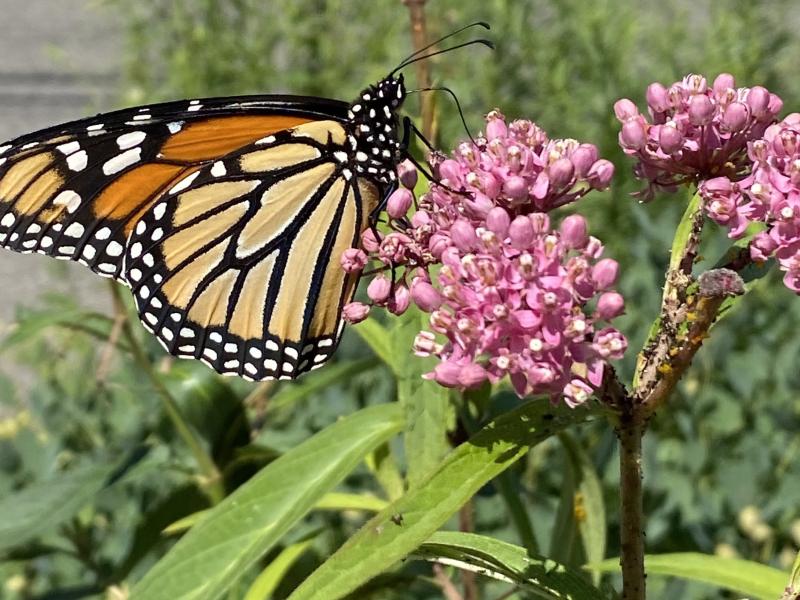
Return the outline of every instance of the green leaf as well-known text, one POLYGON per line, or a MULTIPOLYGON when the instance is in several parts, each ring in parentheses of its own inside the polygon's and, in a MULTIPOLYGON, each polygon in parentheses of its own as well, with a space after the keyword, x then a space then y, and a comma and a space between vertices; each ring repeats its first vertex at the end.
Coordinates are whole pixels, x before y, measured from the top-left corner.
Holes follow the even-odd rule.
POLYGON ((375 449, 366 459, 366 464, 383 489, 386 495, 390 500, 394 500, 398 498, 404 493, 405 485, 403 478, 398 467, 390 445, 386 443, 375 449))
POLYGON ((396 404, 385 404, 366 408, 331 425, 271 463, 217 506, 182 538, 175 546, 133 589, 130 600, 158 600, 215 599, 228 589, 242 573, 279 541, 286 532, 306 514, 325 493, 336 485, 375 447, 402 429, 402 409, 396 404))
POLYGON ((309 373, 301 379, 281 388, 270 400, 266 412, 271 413, 285 408, 319 391, 324 390, 336 383, 349 380, 356 375, 375 368, 379 363, 375 358, 372 357, 360 360, 341 362, 326 366, 326 368, 309 373))
POLYGON ((74 516, 93 500, 94 496, 107 485, 117 466, 116 464, 89 466, 58 474, 46 480, 39 481, 30 485, 18 492, 5 497, 0 502, 0 552, 30 541, 34 538, 49 531, 74 516))
POLYGON ((430 370, 429 361, 409 354, 414 338, 424 326, 425 314, 416 309, 411 309, 405 313, 392 332, 392 345, 397 356, 403 356, 407 358, 397 364, 398 380, 397 386, 398 400, 405 409, 406 427, 404 434, 404 447, 407 465, 407 478, 409 487, 414 487, 427 477, 450 450, 446 432, 454 426, 454 411, 449 399, 449 391, 432 381, 423 379, 422 375, 430 370))
POLYGON ((389 331, 375 318, 369 318, 353 327, 353 329, 367 344, 379 358, 397 374, 397 362, 391 348, 389 331))
POLYGON ((572 410, 563 406, 555 407, 546 399, 528 402, 492 421, 476 434, 448 454, 424 484, 412 489, 369 521, 290 595, 290 600, 334 600, 342 597, 392 566, 422 544, 485 484, 525 455, 530 448, 567 426, 585 420, 592 413, 586 408, 572 410))
MULTIPOLYGON (((370 495, 341 493, 330 492, 322 496, 313 508, 317 510, 325 510, 338 511, 349 510, 373 512, 378 512, 386 507, 387 501, 370 495)), ((164 528, 162 534, 167 535, 174 535, 190 529, 196 525, 211 512, 211 509, 202 509, 175 521, 164 528)))
MULTIPOLYGON (((592 462, 583 450, 568 433, 564 432, 558 436, 566 451, 571 467, 572 474, 576 481, 576 494, 573 499, 573 516, 577 524, 587 562, 593 563, 602 561, 605 555, 607 535, 605 510, 602 492, 602 487, 592 462)), ((599 576, 594 582, 599 582, 599 576)))
MULTIPOLYGON (((757 563, 740 559, 725 558, 698 553, 671 553, 673 554, 650 555, 645 556, 645 567, 648 575, 666 575, 709 584, 753 597, 758 600, 775 600, 783 592, 786 580, 786 574, 780 570, 757 563)), ((618 557, 598 563, 586 565, 586 568, 603 572, 616 572, 620 570, 618 557)))
POLYGON ((549 599, 596 600, 609 599, 608 595, 591 585, 580 570, 574 570, 549 559, 529 554, 525 548, 481 535, 457 532, 436 532, 414 554, 426 559, 454 566, 496 579, 514 583, 523 590, 539 597, 549 599))
POLYGON ((244 600, 265 600, 270 598, 288 571, 293 565, 307 550, 313 543, 313 539, 309 539, 289 546, 282 551, 257 577, 245 595, 244 600))
POLYGON ((332 492, 324 495, 316 504, 314 508, 318 510, 345 511, 343 510, 356 511, 378 512, 384 509, 388 504, 386 501, 371 495, 365 494, 340 493, 332 492))

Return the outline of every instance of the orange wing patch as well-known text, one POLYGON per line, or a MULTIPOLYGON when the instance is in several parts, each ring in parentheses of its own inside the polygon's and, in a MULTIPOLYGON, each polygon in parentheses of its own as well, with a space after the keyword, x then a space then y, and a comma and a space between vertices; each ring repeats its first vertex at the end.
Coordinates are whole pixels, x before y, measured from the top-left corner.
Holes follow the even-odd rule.
POLYGON ((309 122, 312 119, 292 116, 241 116, 214 118, 191 124, 169 138, 160 151, 165 160, 193 162, 209 160, 220 157, 274 133, 309 122))

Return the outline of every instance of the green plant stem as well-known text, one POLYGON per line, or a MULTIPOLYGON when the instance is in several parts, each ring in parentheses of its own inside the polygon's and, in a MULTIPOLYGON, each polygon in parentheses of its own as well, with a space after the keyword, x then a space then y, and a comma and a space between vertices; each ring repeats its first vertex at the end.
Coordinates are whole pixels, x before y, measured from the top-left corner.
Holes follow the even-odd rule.
MULTIPOLYGON (((174 399, 156 373, 133 333, 129 320, 126 319, 123 325, 123 334, 128 343, 135 361, 144 372, 160 397, 163 403, 167 414, 179 436, 189 448, 195 459, 202 474, 201 486, 213 504, 219 503, 225 496, 221 473, 211 457, 206 451, 201 441, 183 417, 174 399)), ((111 282, 111 293, 116 311, 126 311, 115 282, 111 282)))

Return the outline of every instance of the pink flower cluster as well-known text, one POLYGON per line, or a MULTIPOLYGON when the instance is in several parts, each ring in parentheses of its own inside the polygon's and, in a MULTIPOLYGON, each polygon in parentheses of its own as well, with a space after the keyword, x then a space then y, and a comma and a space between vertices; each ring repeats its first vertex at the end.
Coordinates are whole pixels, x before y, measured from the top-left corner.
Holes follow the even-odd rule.
MULTIPOLYGON (((406 268, 392 279, 382 274, 372 279, 366 291, 372 303, 400 314, 412 301, 430 316, 430 329, 419 333, 413 348, 418 355, 439 357, 440 363, 426 376, 447 387, 470 388, 508 376, 518 396, 547 393, 573 406, 583 403, 601 381, 605 360, 621 358, 628 342, 618 330, 603 325, 624 311, 623 297, 613 290, 619 268, 615 260, 602 258, 603 246, 596 238, 589 236, 585 219, 577 214, 565 218, 558 229, 552 229, 547 211, 579 198, 591 190, 608 187, 614 170, 610 162, 598 159, 596 147, 573 140, 552 140, 530 120, 508 123, 497 110, 487 116, 486 136, 458 146, 450 159, 436 159, 432 165, 439 179, 422 198, 410 219, 405 215, 415 201, 410 189, 416 181, 416 172, 403 165, 399 173, 404 186, 391 195, 386 206, 393 230, 376 240, 375 232, 367 229, 361 241, 372 258, 397 274, 399 265, 406 268)), ((341 260, 346 270, 361 270, 369 258, 362 250, 348 250, 341 260)), ((352 322, 365 318, 370 307, 359 302, 345 306, 345 317, 352 322)))
POLYGON ((760 222, 766 225, 766 229, 755 235, 750 246, 751 259, 761 262, 775 256, 780 267, 785 273, 784 282, 787 287, 800 295, 800 114, 792 113, 781 122, 767 128, 762 139, 750 143, 748 152, 750 172, 744 179, 733 181, 727 177, 714 178, 702 183, 699 190, 704 202, 706 213, 711 219, 728 229, 730 238, 740 238, 751 223, 760 222))
POLYGON ((748 166, 747 142, 760 138, 782 108, 781 98, 762 87, 736 88, 733 76, 729 74, 720 74, 710 87, 704 77, 692 74, 666 88, 658 82, 648 86, 646 97, 651 121, 641 114, 634 103, 626 98, 616 102, 614 108, 617 119, 622 123, 619 141, 625 153, 638 159, 633 171, 637 177, 648 181, 648 188, 638 194, 645 200, 650 200, 657 189, 672 191, 679 185, 721 176, 735 180, 743 177, 748 166))

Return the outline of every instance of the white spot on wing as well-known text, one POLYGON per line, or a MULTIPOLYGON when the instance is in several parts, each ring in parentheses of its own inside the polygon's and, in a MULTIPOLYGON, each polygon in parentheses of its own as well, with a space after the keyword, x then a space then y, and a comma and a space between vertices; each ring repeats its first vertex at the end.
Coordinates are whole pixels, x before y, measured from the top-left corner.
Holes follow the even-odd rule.
POLYGON ((140 242, 136 242, 131 246, 130 250, 130 254, 131 258, 135 259, 137 258, 141 255, 142 249, 142 245, 140 242))
POLYGON ((36 223, 32 223, 27 229, 26 233, 29 234, 34 234, 39 233, 42 229, 40 225, 36 223))
POLYGON ((130 278, 134 281, 138 281, 141 279, 142 273, 139 269, 135 268, 134 268, 130 270, 129 274, 130 278))
POLYGON ((141 158, 141 148, 137 147, 125 151, 115 156, 104 163, 102 170, 105 175, 113 175, 138 162, 141 158))
POLYGON ((77 141, 72 141, 58 146, 57 145, 56 149, 63 154, 66 155, 72 154, 80 149, 80 143, 77 141))
POLYGON ((71 190, 64 190, 57 195, 52 201, 55 206, 66 206, 67 212, 71 214, 75 212, 81 203, 81 197, 75 192, 71 190))
POLYGON ((174 134, 178 132, 182 129, 184 122, 182 121, 174 121, 176 122, 171 122, 167 124, 168 129, 170 133, 174 134))
POLYGON ((143 142, 147 135, 144 131, 134 131, 120 135, 116 140, 120 150, 125 150, 137 146, 143 142))
POLYGON ((185 177, 168 191, 171 194, 175 194, 189 187, 192 183, 199 175, 199 171, 196 171, 185 177))
POLYGON ((104 227, 100 229, 95 233, 95 238, 99 240, 105 240, 109 238, 111 234, 111 231, 109 227, 104 227))
POLYGON ((222 337, 220 333, 216 332, 212 332, 209 336, 209 340, 215 343, 219 343, 222 342, 222 337))
POLYGON ((79 238, 83 235, 84 231, 84 227, 80 223, 74 222, 69 225, 64 231, 64 235, 75 238, 79 238))
POLYGON ((249 350, 249 354, 254 358, 257 359, 261 358, 262 354, 262 353, 259 349, 255 347, 251 347, 249 350))
POLYGON ((82 249, 82 254, 86 259, 91 260, 95 257, 96 253, 96 249, 91 245, 87 245, 82 249))
POLYGON ((162 202, 155 206, 153 210, 153 215, 156 220, 160 220, 164 215, 166 211, 166 203, 162 202))
POLYGON ((105 252, 110 256, 114 257, 121 256, 124 249, 122 245, 118 242, 112 240, 107 246, 105 252))
POLYGON ((15 217, 13 213, 7 213, 0 221, 0 225, 4 226, 5 227, 10 227, 15 221, 15 217))
POLYGON ((70 170, 78 172, 86 168, 88 161, 88 156, 85 150, 80 150, 80 151, 70 155, 67 158, 67 164, 70 170))
POLYGON ((224 176, 227 172, 225 165, 220 161, 216 161, 213 165, 210 172, 213 177, 220 177, 224 176))

